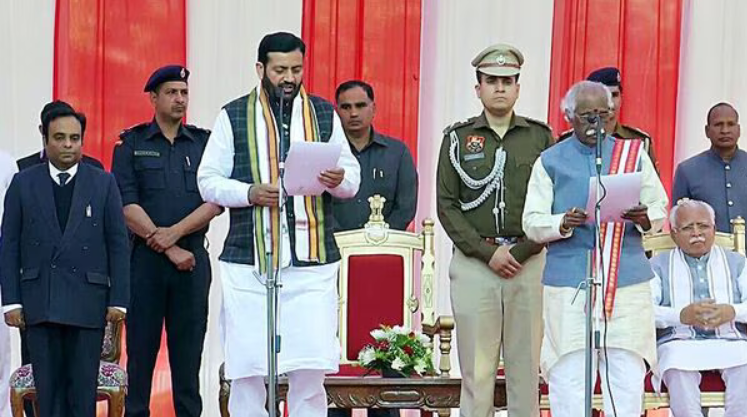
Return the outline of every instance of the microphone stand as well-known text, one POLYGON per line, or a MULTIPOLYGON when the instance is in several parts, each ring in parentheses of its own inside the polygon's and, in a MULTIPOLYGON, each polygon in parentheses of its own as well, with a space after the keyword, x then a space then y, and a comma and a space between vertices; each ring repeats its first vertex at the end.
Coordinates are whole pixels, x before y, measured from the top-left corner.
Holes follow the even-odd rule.
POLYGON ((585 365, 585 417, 591 417, 593 412, 592 403, 594 388, 595 375, 593 375, 593 365, 594 357, 601 347, 600 322, 604 300, 601 296, 601 290, 603 279, 602 251, 600 235, 601 227, 601 210, 602 188, 601 176, 603 157, 602 149, 605 133, 601 126, 601 120, 599 116, 595 116, 589 121, 595 129, 596 141, 595 147, 596 187, 596 195, 594 231, 595 241, 594 256, 590 252, 587 270, 588 274, 586 281, 586 312, 585 365), (594 292, 598 292, 594 303, 594 292))
POLYGON ((282 286, 281 278, 282 264, 282 252, 284 239, 283 220, 285 213, 284 177, 285 143, 285 129, 283 125, 285 109, 284 93, 282 88, 277 88, 276 93, 278 94, 280 107, 277 128, 279 135, 278 170, 278 200, 279 212, 277 228, 279 238, 277 254, 273 254, 273 245, 266 245, 267 278, 265 282, 267 301, 267 347, 268 379, 267 397, 269 417, 277 417, 278 410, 277 406, 278 380, 278 356, 281 346, 281 337, 278 333, 277 325, 278 311, 278 296, 279 290, 282 286), (277 271, 273 265, 273 255, 277 258, 277 271))

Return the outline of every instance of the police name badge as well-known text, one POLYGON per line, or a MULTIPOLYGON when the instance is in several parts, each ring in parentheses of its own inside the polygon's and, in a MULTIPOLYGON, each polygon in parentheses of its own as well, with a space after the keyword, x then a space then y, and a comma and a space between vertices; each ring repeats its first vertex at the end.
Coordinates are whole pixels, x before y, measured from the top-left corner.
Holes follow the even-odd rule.
POLYGON ((160 152, 156 151, 148 150, 135 150, 134 152, 134 156, 141 156, 156 157, 160 157, 160 152))

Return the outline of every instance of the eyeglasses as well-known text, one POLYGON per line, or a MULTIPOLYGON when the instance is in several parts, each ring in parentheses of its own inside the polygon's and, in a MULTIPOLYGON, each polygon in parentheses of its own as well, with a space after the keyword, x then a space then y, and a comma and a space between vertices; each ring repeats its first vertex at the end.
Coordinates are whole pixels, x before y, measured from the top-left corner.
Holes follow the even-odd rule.
POLYGON ((575 116, 584 121, 587 121, 597 116, 602 120, 607 120, 613 113, 612 111, 606 110, 598 112, 593 112, 575 113, 574 111, 575 116))
POLYGON ((693 234, 696 230, 699 232, 703 232, 708 231, 714 228, 714 225, 706 223, 692 223, 694 224, 689 224, 680 228, 675 228, 676 231, 682 232, 688 234, 693 234))

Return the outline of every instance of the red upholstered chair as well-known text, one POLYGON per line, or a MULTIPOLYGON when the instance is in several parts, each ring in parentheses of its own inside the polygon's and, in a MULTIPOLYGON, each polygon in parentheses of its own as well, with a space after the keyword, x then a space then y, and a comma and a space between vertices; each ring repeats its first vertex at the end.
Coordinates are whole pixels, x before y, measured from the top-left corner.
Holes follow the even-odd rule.
MULTIPOLYGON (((725 386, 718 371, 714 371, 702 372, 701 389, 701 403, 704 408, 715 407, 723 407, 725 399, 724 392, 725 386)), ((716 244, 744 255, 746 254, 745 245, 745 220, 739 217, 732 221, 733 233, 716 232, 716 244)), ((666 388, 662 383, 662 393, 656 393, 651 382, 651 375, 648 374, 645 381, 644 404, 645 410, 669 407, 669 398, 666 388)), ((655 255, 665 251, 674 249, 676 246, 669 233, 663 232, 649 236, 644 236, 643 243, 645 249, 655 255)))

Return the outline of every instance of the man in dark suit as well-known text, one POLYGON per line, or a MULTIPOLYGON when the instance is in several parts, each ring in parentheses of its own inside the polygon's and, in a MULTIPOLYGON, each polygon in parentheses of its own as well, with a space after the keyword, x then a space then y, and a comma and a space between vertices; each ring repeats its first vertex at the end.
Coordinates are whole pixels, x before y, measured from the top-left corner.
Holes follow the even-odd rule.
MULTIPOLYGON (((36 165, 47 162, 47 156, 44 150, 42 150, 17 160, 18 170, 21 171, 36 165)), ((68 109, 73 111, 71 106, 67 103, 59 100, 55 100, 46 104, 43 108, 40 116, 41 122, 39 126, 39 130, 42 135, 43 121, 48 113, 52 111, 57 111, 61 109, 68 109)), ((91 165, 103 170, 104 168, 101 162, 95 158, 84 155, 83 154, 81 162, 91 165)), ((43 144, 45 147, 45 143, 43 139, 43 144)))
POLYGON ((26 329, 41 417, 94 417, 98 368, 105 323, 123 320, 129 303, 129 251, 127 234, 121 207, 120 195, 113 176, 81 162, 81 147, 85 130, 85 117, 70 108, 57 108, 47 113, 41 125, 48 163, 37 165, 15 175, 6 195, 2 231, 3 243, 0 249, 0 276, 3 310, 7 325, 26 329))

